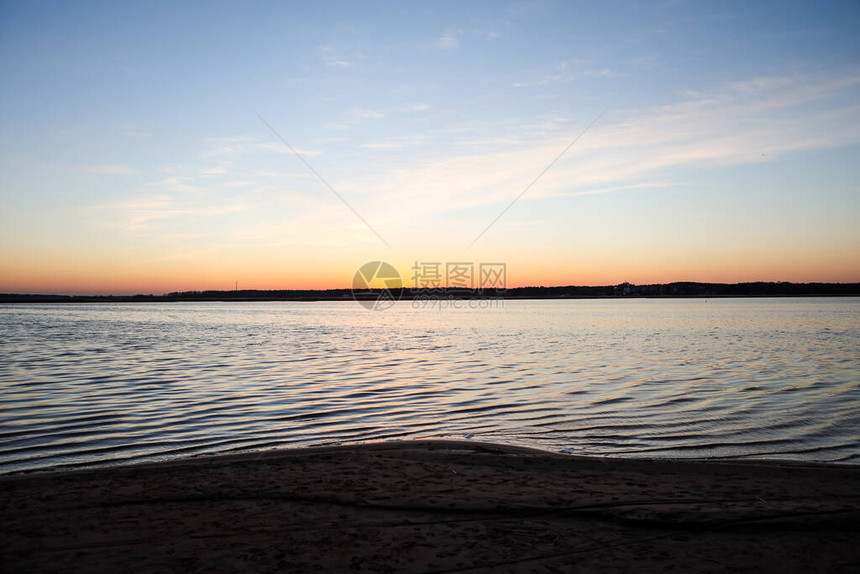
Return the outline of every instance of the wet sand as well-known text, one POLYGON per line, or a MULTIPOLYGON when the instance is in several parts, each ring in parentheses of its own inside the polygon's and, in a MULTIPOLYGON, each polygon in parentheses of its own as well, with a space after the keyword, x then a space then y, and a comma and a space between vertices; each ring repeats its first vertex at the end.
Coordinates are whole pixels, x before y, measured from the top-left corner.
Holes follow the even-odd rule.
POLYGON ((420 441, 306 449, 194 459, 165 463, 0 478, 0 515, 3 541, 0 566, 6 572, 260 572, 282 571, 449 572, 753 571, 790 572, 860 572, 860 468, 795 464, 644 461, 564 456, 532 450, 470 442, 420 441))

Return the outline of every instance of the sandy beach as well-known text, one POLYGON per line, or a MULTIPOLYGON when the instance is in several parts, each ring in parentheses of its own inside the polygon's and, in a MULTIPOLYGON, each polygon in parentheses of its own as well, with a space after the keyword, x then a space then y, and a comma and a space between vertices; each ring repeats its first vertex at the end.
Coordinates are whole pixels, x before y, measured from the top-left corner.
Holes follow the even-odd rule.
POLYGON ((518 448, 470 442, 418 441, 305 449, 201 458, 163 463, 3 477, 0 481, 3 547, 0 562, 5 572, 263 572, 280 571, 447 572, 688 571, 856 572, 860 566, 860 468, 771 462, 742 463, 650 461, 576 457, 518 448))

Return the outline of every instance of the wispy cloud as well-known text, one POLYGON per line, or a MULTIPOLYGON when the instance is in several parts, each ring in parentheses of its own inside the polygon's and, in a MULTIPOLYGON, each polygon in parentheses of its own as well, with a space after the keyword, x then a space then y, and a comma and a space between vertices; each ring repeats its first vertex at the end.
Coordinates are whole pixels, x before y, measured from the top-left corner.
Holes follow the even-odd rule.
MULTIPOLYGON (((263 141, 257 137, 247 136, 230 137, 209 139, 204 142, 204 149, 200 154, 200 158, 205 161, 221 158, 237 159, 250 156, 259 156, 263 154, 288 154, 292 152, 277 142, 263 141)), ((295 148, 304 156, 315 157, 323 154, 323 150, 313 149, 295 148)))
MULTIPOLYGON (((826 77, 785 76, 753 78, 698 93, 673 103, 646 109, 609 112, 522 200, 611 192, 637 188, 656 188, 670 184, 668 169, 678 167, 707 168, 770 161, 789 152, 860 144, 860 104, 855 104, 860 72, 826 77)), ((495 141, 492 133, 461 128, 441 152, 406 167, 388 166, 364 181, 351 181, 351 188, 375 190, 367 212, 408 228, 409 221, 480 206, 497 205, 511 200, 569 141, 570 135, 584 124, 556 119, 555 129, 565 124, 569 130, 536 131, 532 120, 523 123, 523 138, 503 138, 493 146, 477 145, 485 138, 495 141)), ((365 146, 378 149, 391 149, 397 140, 365 146)))
POLYGON ((109 226, 120 227, 130 230, 141 230, 146 228, 155 221, 182 217, 189 217, 196 218, 235 213, 248 210, 253 207, 250 203, 234 200, 218 201, 213 203, 211 199, 191 199, 164 194, 144 197, 137 197, 105 203, 94 206, 94 210, 111 212, 111 216, 106 222, 109 226))
MULTIPOLYGON (((709 168, 769 161, 791 152, 860 143, 860 104, 854 104, 860 84, 860 72, 825 76, 776 76, 751 78, 714 87, 681 93, 676 101, 648 108, 610 111, 513 207, 511 215, 536 200, 638 190, 643 193, 678 183, 672 168, 709 168)), ((361 142, 350 138, 325 152, 334 169, 324 174, 393 244, 409 236, 421 241, 438 241, 438 234, 415 234, 412 230, 429 218, 448 221, 471 209, 491 206, 494 213, 519 193, 566 146, 598 110, 590 110, 578 118, 556 116, 512 118, 492 124, 436 126, 429 130, 361 142)), ((130 229, 146 229, 160 221, 187 222, 196 218, 266 208, 266 217, 276 219, 239 231, 245 240, 300 242, 308 237, 328 237, 320 230, 331 230, 326 246, 342 245, 347 230, 357 238, 368 234, 347 210, 319 194, 319 185, 290 159, 271 155, 291 153, 280 144, 244 136, 204 141, 199 166, 175 167, 167 177, 148 186, 153 195, 99 208, 113 210, 112 220, 130 229), (238 196, 239 192, 254 200, 255 204, 238 196)), ((384 111, 356 108, 379 120, 395 116, 393 108, 384 111)), ((455 243, 467 242, 479 229, 467 229, 455 243)), ((687 185, 696 186, 695 171, 686 170, 687 185)))
POLYGON ((171 176, 149 184, 150 187, 158 188, 166 192, 201 193, 206 189, 199 185, 194 185, 196 181, 194 177, 190 176, 180 176, 171 176))
POLYGON ((458 36, 453 31, 447 30, 433 41, 433 45, 436 49, 443 50, 453 50, 459 47, 460 43, 458 36))
POLYGON ((152 138, 155 134, 147 129, 143 129, 131 123, 118 123, 113 125, 114 130, 115 129, 124 136, 131 139, 141 139, 152 138))
POLYGON ((119 164, 111 164, 109 165, 90 165, 80 166, 76 169, 80 171, 104 175, 126 176, 138 173, 137 169, 130 166, 119 164))
POLYGON ((471 28, 447 29, 433 40, 432 45, 435 49, 445 51, 458 49, 464 40, 469 40, 490 41, 498 38, 502 35, 496 28, 490 27, 479 27, 477 28, 471 28))
POLYGON ((299 245, 304 249, 312 247, 330 247, 340 249, 355 249, 378 244, 378 239, 368 232, 364 225, 341 206, 329 203, 320 202, 312 209, 302 213, 292 214, 276 222, 259 223, 249 226, 240 227, 233 232, 232 237, 238 242, 251 245, 266 245, 268 249, 299 245))
POLYGON ((385 150, 394 149, 398 149, 402 148, 404 144, 394 141, 389 142, 368 142, 360 145, 361 147, 369 149, 385 150))
POLYGON ((385 150, 400 149, 405 147, 417 145, 427 140, 424 134, 417 134, 415 135, 405 136, 383 141, 366 142, 361 144, 362 148, 378 150, 385 150))
POLYGON ((377 110, 361 108, 353 108, 352 113, 356 118, 361 119, 382 119, 386 117, 386 115, 384 112, 377 110))
POLYGON ((399 108, 399 111, 408 112, 419 112, 428 110, 432 108, 429 104, 423 103, 413 103, 399 108))
POLYGON ((614 79, 626 76, 626 74, 621 72, 604 67, 594 67, 588 62, 581 60, 571 60, 558 63, 552 71, 540 73, 539 78, 515 82, 511 85, 518 88, 543 86, 560 82, 570 82, 583 79, 592 78, 614 79))
POLYGON ((329 67, 338 68, 343 68, 352 65, 352 62, 342 55, 341 51, 334 45, 326 45, 318 48, 319 55, 325 65, 329 67))
POLYGON ((211 167, 205 167, 198 170, 198 173, 205 176, 220 175, 227 173, 227 168, 224 166, 213 166, 211 167))

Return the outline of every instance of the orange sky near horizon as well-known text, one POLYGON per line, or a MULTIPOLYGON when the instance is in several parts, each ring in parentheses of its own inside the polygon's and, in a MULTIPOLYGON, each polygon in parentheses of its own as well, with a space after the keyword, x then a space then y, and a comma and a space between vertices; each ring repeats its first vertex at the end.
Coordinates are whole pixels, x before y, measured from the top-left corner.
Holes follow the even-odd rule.
MULTIPOLYGON (((0 259, 0 266, 6 271, 0 278, 0 293, 19 293, 98 295, 161 294, 179 291, 206 290, 232 290, 237 281, 240 289, 259 289, 264 290, 349 288, 356 270, 367 261, 353 257, 334 262, 318 262, 313 259, 288 258, 266 265, 238 261, 215 263, 208 261, 157 262, 136 260, 112 260, 96 259, 85 261, 49 254, 11 259, 5 254, 0 259)), ((510 258, 477 257, 404 259, 396 256, 378 258, 392 264, 399 272, 405 286, 414 286, 414 262, 439 262, 442 274, 446 262, 472 262, 477 277, 479 263, 505 262, 507 274, 507 287, 583 285, 612 285, 626 281, 636 284, 665 283, 680 281, 731 283, 758 281, 821 282, 860 283, 860 265, 848 254, 822 258, 784 255, 767 259, 753 254, 743 256, 727 253, 702 256, 695 254, 680 257, 676 254, 653 254, 648 259, 632 254, 613 258, 608 254, 562 258, 556 253, 552 264, 520 253, 510 258)))

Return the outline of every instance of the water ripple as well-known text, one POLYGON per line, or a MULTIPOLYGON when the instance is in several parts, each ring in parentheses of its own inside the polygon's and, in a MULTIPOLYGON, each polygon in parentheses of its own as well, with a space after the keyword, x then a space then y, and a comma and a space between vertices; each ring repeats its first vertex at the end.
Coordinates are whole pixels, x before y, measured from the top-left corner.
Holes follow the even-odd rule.
POLYGON ((860 298, 842 299, 507 301, 501 309, 416 310, 403 303, 384 313, 372 313, 350 303, 210 303, 0 306, 0 385, 0 472, 148 460, 208 453, 409 438, 472 438, 581 454, 681 458, 789 458, 812 461, 851 462, 860 461, 860 298))

